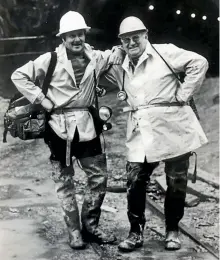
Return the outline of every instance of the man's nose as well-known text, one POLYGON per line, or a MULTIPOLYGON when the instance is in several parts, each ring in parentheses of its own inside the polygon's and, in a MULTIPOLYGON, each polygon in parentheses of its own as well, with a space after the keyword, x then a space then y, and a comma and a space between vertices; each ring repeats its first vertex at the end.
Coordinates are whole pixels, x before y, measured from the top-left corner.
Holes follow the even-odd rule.
POLYGON ((131 38, 130 40, 130 44, 131 46, 135 44, 136 44, 134 40, 131 38))
POLYGON ((74 42, 80 42, 81 41, 79 36, 75 36, 74 38, 74 42))

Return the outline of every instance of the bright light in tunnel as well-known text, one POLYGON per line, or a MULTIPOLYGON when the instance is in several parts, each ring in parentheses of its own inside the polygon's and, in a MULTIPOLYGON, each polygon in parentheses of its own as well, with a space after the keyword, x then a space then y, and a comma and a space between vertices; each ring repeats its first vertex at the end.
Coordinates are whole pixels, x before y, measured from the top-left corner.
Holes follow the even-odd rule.
POLYGON ((181 15, 181 11, 179 10, 177 10, 176 13, 177 14, 179 15, 180 13, 181 15))
POLYGON ((202 19, 205 20, 207 19, 207 16, 202 16, 202 19))
POLYGON ((196 17, 195 13, 192 13, 191 16, 191 18, 195 18, 196 17))
POLYGON ((154 6, 152 5, 150 5, 149 8, 149 10, 154 10, 154 6))
POLYGON ((220 21, 220 17, 218 17, 217 20, 220 21))

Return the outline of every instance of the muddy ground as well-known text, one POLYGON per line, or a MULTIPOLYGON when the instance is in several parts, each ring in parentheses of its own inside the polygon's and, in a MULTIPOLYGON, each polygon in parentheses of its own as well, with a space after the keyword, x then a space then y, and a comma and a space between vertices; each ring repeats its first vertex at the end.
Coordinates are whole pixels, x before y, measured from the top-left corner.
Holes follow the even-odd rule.
MULTIPOLYGON (((87 260, 108 259, 112 260, 121 259, 172 259, 208 259, 205 252, 194 243, 181 235, 183 242, 183 247, 175 256, 164 251, 163 237, 164 233, 164 222, 147 208, 146 212, 147 224, 144 247, 130 254, 122 254, 118 252, 117 245, 111 246, 104 246, 102 251, 106 253, 105 258, 96 252, 90 244, 85 251, 72 251, 67 244, 67 234, 63 220, 62 213, 55 194, 53 182, 50 178, 51 168, 48 161, 49 151, 42 140, 27 141, 25 142, 8 136, 8 142, 0 145, 0 250, 0 260, 68 260, 72 259, 87 260), (192 257, 186 256, 189 251, 192 257), (201 252, 194 257, 194 253, 201 252)), ((201 118, 201 123, 209 139, 209 143, 197 151, 199 167, 208 172, 212 176, 218 177, 219 171, 219 156, 218 143, 219 129, 218 78, 210 78, 205 81, 200 92, 195 98, 201 118)), ((124 144, 125 140, 125 134, 126 114, 122 114, 123 103, 116 100, 116 93, 115 89, 100 101, 104 104, 108 104, 113 110, 112 124, 113 128, 105 134, 106 151, 108 159, 109 186, 118 185, 125 187, 126 180, 125 169, 126 157, 124 144)), ((204 241, 218 251, 219 231, 219 223, 218 200, 210 198, 201 202, 197 207, 187 208, 183 223, 198 234, 204 241)), ((100 224, 104 230, 116 233, 119 242, 126 236, 129 228, 126 213, 126 193, 112 193, 108 192, 105 198, 100 224)), ((77 197, 80 206, 82 202, 84 186, 86 180, 84 174, 76 164, 77 171, 75 179, 77 186, 77 197)), ((209 196, 218 196, 218 190, 197 181, 197 187, 209 196)), ((3 131, 3 114, 9 101, 2 98, 0 104, 0 136, 3 131)), ((158 188, 155 184, 155 178, 163 173, 163 164, 161 164, 152 177, 152 186, 158 188)), ((164 199, 160 192, 153 197, 161 207, 164 199)))

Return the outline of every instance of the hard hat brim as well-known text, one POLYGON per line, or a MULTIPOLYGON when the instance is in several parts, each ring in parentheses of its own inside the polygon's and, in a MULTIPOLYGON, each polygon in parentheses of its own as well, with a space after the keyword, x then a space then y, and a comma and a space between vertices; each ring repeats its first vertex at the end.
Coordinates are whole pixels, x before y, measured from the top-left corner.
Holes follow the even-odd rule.
POLYGON ((88 26, 84 28, 81 28, 73 30, 69 30, 60 32, 55 35, 58 37, 59 37, 63 34, 67 33, 68 32, 80 30, 86 30, 87 33, 91 28, 92 27, 88 27, 88 26))
POLYGON ((141 29, 140 29, 128 31, 124 33, 118 34, 118 38, 121 38, 122 36, 134 33, 141 32, 147 32, 149 31, 145 28, 141 29))

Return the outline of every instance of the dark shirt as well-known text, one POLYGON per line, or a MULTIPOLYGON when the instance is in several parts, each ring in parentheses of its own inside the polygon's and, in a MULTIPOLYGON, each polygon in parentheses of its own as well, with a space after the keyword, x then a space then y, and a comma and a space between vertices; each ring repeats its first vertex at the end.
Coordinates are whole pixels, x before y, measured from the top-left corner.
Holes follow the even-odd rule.
POLYGON ((79 87, 79 85, 82 79, 85 72, 87 66, 89 62, 89 60, 84 54, 78 55, 74 55, 71 53, 67 51, 67 55, 69 60, 71 60, 72 66, 74 73, 76 81, 76 86, 79 87))

